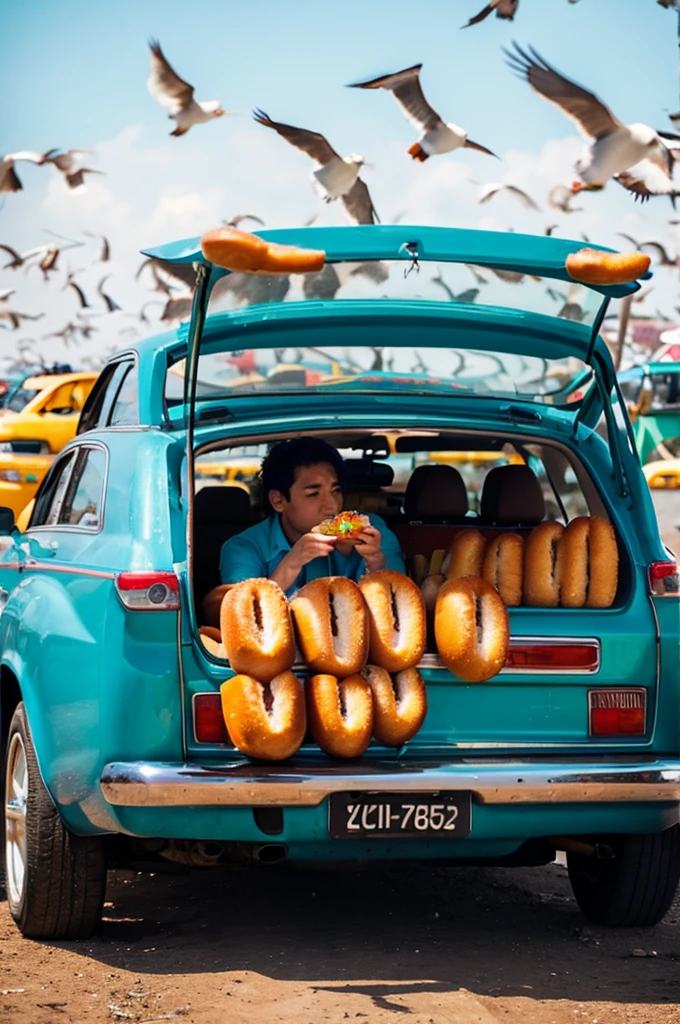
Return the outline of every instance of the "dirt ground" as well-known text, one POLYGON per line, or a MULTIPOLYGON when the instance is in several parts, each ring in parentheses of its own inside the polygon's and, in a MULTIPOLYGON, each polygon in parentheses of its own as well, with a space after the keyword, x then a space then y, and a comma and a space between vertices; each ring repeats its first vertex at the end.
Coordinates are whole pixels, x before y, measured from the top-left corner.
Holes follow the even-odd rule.
POLYGON ((190 1024, 331 1024, 350 1021, 380 1024, 408 1019, 411 1024, 563 1024, 586 1021, 590 1024, 677 1024, 680 1020, 680 901, 656 929, 607 931, 585 925, 572 896, 565 869, 558 864, 531 869, 394 866, 347 873, 277 867, 151 875, 119 870, 110 874, 103 930, 97 938, 80 943, 27 941, 19 936, 0 890, 0 1021, 4 1024, 103 1024, 175 1021, 190 1024))

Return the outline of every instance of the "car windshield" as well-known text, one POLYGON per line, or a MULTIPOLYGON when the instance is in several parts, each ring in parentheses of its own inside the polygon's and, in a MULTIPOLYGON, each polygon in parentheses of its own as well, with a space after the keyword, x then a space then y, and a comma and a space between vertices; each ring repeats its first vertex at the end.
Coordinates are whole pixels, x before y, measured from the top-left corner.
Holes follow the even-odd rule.
MULTIPOLYGON (((265 348, 207 354, 199 356, 197 396, 199 401, 257 393, 268 394, 277 392, 398 391, 518 396, 551 404, 564 404, 582 398, 587 383, 574 393, 569 390, 570 382, 585 373, 586 365, 576 357, 553 359, 483 350, 428 348, 423 345, 411 347, 291 348, 265 348)), ((168 405, 179 404, 183 396, 185 361, 181 360, 170 367, 166 379, 165 397, 168 405)))
POLYGON ((40 389, 20 388, 12 394, 5 404, 5 408, 15 412, 21 412, 25 407, 29 403, 40 393, 40 389))

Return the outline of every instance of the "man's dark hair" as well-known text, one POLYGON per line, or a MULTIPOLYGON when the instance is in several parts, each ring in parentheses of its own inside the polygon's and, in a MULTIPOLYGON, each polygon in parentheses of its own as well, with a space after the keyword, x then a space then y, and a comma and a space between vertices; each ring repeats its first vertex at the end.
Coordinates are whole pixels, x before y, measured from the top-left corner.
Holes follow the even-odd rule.
POLYGON ((345 468, 342 458, 336 448, 322 439, 311 437, 298 437, 275 444, 263 461, 260 472, 263 502, 267 502, 270 490, 280 491, 289 502, 290 489, 295 479, 295 472, 298 467, 309 466, 324 462, 330 463, 337 475, 340 486, 344 491, 345 483, 345 468))

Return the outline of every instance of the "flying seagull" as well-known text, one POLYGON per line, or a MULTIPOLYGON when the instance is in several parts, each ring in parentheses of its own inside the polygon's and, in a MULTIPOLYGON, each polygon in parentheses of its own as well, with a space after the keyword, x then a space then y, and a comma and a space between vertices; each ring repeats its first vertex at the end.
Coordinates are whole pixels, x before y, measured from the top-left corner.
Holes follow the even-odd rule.
POLYGON ((538 210, 540 208, 533 198, 523 190, 514 185, 497 182, 493 182, 484 186, 479 199, 480 204, 488 202, 492 197, 502 191, 505 191, 517 197, 526 207, 538 210))
POLYGON ((476 15, 469 20, 462 28, 466 28, 479 23, 487 18, 494 11, 499 19, 513 20, 519 4, 519 0, 490 0, 490 2, 476 15))
POLYGON ((102 246, 98 260, 98 262, 106 262, 110 260, 110 245, 108 240, 105 236, 88 231, 84 231, 84 234, 90 237, 100 239, 102 246))
POLYGON ((574 201, 574 194, 569 187, 559 184, 551 188, 548 195, 548 204, 553 208, 565 213, 581 212, 585 208, 579 207, 574 207, 570 204, 574 201))
POLYGON ((455 302, 470 303, 474 302, 479 294, 479 288, 469 288, 457 294, 453 291, 440 274, 431 278, 433 283, 435 283, 443 289, 451 302, 455 302))
POLYGON ((68 187, 74 189, 84 185, 84 174, 104 174, 102 171, 83 166, 81 162, 83 157, 91 154, 91 150, 69 150, 62 152, 58 148, 48 151, 44 156, 44 162, 53 164, 57 169, 63 173, 68 187))
POLYGON ((350 218, 356 222, 366 224, 375 223, 378 219, 366 186, 358 174, 365 161, 360 154, 352 153, 343 158, 333 148, 325 137, 320 133, 273 121, 267 114, 260 110, 254 110, 254 117, 257 122, 274 130, 292 145, 306 153, 318 166, 312 173, 315 187, 327 203, 340 198, 350 218))
POLYGON ((106 304, 109 313, 120 311, 122 307, 119 306, 112 297, 103 291, 103 286, 111 275, 105 275, 100 281, 97 287, 97 291, 106 304))
POLYGON ((446 153, 462 147, 471 148, 492 156, 496 156, 490 150, 470 140, 465 130, 454 123, 445 123, 429 104, 425 98, 420 84, 419 75, 423 64, 418 64, 401 71, 364 82, 350 84, 351 88, 374 89, 383 88, 393 93, 395 99, 409 121, 421 133, 418 141, 407 149, 412 158, 424 163, 430 156, 446 153))
POLYGON ((262 219, 255 215, 247 214, 238 214, 228 221, 223 221, 223 224, 230 227, 238 228, 241 223, 246 220, 251 220, 264 227, 265 223, 262 219))
POLYGON ((639 123, 624 126, 595 95, 567 78, 552 67, 531 47, 528 54, 514 42, 515 52, 504 49, 510 67, 529 83, 538 93, 561 108, 563 112, 575 122, 580 131, 590 142, 575 166, 580 180, 572 183, 572 192, 601 190, 609 179, 620 175, 638 163, 643 163, 642 172, 629 183, 619 182, 642 197, 644 188, 648 194, 670 194, 673 160, 671 152, 654 129, 639 123))
POLYGON ((183 135, 193 126, 224 115, 225 111, 218 101, 194 101, 194 87, 179 77, 164 57, 159 43, 155 40, 148 40, 151 52, 150 65, 150 73, 147 83, 148 90, 153 98, 168 111, 168 116, 176 121, 176 127, 170 134, 176 137, 183 135))
POLYGON ((46 157, 45 153, 41 154, 33 151, 21 151, 4 155, 0 160, 0 192, 17 192, 22 190, 23 186, 14 168, 15 162, 22 161, 26 161, 41 165, 45 163, 46 157))

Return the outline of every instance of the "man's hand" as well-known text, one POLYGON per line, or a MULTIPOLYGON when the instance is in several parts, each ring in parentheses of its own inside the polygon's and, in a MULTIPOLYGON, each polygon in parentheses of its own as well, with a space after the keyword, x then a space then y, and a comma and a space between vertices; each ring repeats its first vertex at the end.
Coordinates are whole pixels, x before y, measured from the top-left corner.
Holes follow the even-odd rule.
POLYGON ((384 554, 381 549, 382 537, 380 531, 374 526, 368 525, 356 539, 356 550, 361 557, 363 557, 366 567, 369 572, 374 572, 385 568, 386 564, 386 559, 384 554))
POLYGON ((310 532, 299 538, 284 557, 272 574, 271 579, 279 585, 284 592, 294 583, 302 568, 315 558, 328 556, 334 549, 337 541, 337 537, 314 533, 310 532))

